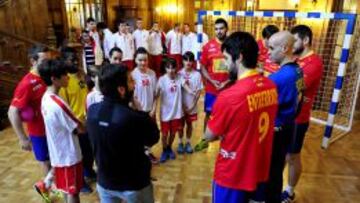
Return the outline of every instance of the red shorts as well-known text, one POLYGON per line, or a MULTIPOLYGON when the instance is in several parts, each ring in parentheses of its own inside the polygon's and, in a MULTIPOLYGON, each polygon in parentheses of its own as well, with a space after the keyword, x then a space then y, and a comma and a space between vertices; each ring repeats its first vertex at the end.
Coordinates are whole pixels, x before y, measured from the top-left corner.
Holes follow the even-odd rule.
POLYGON ((185 124, 190 124, 195 121, 197 120, 197 112, 196 114, 188 115, 190 114, 185 114, 185 115, 182 120, 183 120, 183 124, 187 123, 185 124))
POLYGON ((182 55, 180 54, 169 54, 168 57, 171 58, 175 59, 177 64, 176 71, 179 71, 182 67, 182 55))
POLYGON ((161 128, 162 134, 166 136, 169 132, 170 132, 174 133, 183 129, 182 120, 183 119, 173 119, 175 120, 167 121, 165 122, 161 121, 161 128))
POLYGON ((134 60, 126 60, 121 62, 126 65, 129 71, 132 71, 134 69, 135 65, 134 60))
POLYGON ((155 71, 157 77, 160 77, 161 75, 161 65, 163 56, 161 55, 150 55, 149 66, 151 69, 155 71))
POLYGON ((55 181, 57 189, 63 192, 71 195, 78 194, 83 185, 83 166, 82 162, 77 163, 77 164, 66 167, 54 167, 55 179, 55 181))

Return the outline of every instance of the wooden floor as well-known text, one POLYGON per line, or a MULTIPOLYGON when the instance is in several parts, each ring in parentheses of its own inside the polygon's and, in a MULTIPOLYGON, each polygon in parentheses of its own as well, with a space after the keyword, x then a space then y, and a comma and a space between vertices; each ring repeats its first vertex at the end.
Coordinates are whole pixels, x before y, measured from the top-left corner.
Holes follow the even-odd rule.
MULTIPOLYGON (((304 172, 296 190, 298 203, 341 203, 360 202, 360 124, 359 122, 354 125, 353 131, 344 138, 332 145, 325 151, 320 148, 320 143, 323 131, 322 127, 312 125, 305 141, 305 147, 302 154, 302 158, 304 163, 304 172)), ((178 156, 177 159, 155 167, 154 165, 152 175, 157 180, 153 182, 155 187, 155 198, 157 203, 204 203, 211 202, 211 185, 214 163, 218 150, 218 143, 213 143, 206 152, 202 152, 191 155, 186 155, 178 156)), ((4 131, 0 132, 0 203, 36 203, 41 202, 40 198, 32 188, 32 184, 41 177, 40 171, 38 166, 34 160, 31 153, 24 152, 19 149, 17 140, 12 130, 9 128, 4 131)), ((196 124, 196 131, 192 141, 195 143, 199 141, 202 130, 202 117, 196 124)), ((95 191, 92 195, 81 195, 82 202, 99 202, 95 191)), ((160 144, 157 144, 153 150, 156 155, 160 156, 160 144)), ((173 146, 177 145, 177 139, 173 146)))

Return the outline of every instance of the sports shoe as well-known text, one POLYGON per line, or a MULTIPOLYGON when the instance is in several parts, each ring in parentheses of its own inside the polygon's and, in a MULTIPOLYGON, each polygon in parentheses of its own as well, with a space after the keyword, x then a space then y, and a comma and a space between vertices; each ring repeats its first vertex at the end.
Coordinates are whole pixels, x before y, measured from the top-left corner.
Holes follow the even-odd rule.
POLYGON ((207 146, 209 145, 208 142, 206 142, 203 138, 199 143, 195 145, 195 148, 194 148, 196 152, 201 151, 209 147, 207 146))
POLYGON ((183 154, 184 152, 184 144, 183 143, 179 143, 178 146, 177 150, 178 154, 183 154))
POLYGON ((36 182, 33 186, 37 193, 40 194, 40 195, 46 203, 51 203, 51 200, 49 196, 49 190, 50 189, 46 188, 44 181, 41 180, 41 181, 36 182))
POLYGON ((93 190, 88 183, 84 180, 83 182, 83 186, 80 190, 80 193, 89 194, 93 192, 93 190))
POLYGON ((59 201, 63 199, 63 193, 59 190, 55 188, 51 188, 50 193, 50 195, 49 195, 53 201, 54 200, 59 201))
POLYGON ((281 202, 284 203, 291 203, 295 201, 295 194, 294 192, 292 196, 290 196, 290 195, 286 190, 282 192, 281 197, 281 202))
POLYGON ((186 143, 185 148, 186 153, 190 154, 194 152, 193 151, 192 147, 190 143, 186 143))
POLYGON ((150 152, 147 156, 148 156, 152 164, 159 164, 159 161, 155 155, 152 155, 154 154, 150 152))
POLYGON ((169 158, 173 160, 176 158, 175 154, 171 148, 169 146, 168 152, 169 158))
POLYGON ((168 154, 167 150, 164 150, 161 155, 160 159, 160 163, 162 163, 166 162, 166 161, 168 158, 168 154))

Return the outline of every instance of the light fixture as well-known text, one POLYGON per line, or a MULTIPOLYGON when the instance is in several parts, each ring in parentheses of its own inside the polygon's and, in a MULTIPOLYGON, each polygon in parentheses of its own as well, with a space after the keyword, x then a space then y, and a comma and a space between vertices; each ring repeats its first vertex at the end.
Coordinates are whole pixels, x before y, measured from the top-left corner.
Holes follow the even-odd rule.
POLYGON ((173 15, 174 14, 181 13, 183 11, 183 7, 181 6, 179 6, 175 4, 168 4, 166 5, 158 6, 154 9, 156 13, 161 14, 173 15))
POLYGON ((176 5, 175 4, 171 4, 167 6, 166 7, 166 11, 168 11, 168 12, 173 14, 176 13, 177 13, 178 9, 176 5))

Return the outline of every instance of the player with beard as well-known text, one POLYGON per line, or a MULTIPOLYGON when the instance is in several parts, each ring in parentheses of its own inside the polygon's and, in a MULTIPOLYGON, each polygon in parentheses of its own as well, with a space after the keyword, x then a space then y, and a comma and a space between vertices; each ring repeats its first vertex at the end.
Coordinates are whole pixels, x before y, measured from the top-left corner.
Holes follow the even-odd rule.
POLYGON ((290 30, 295 39, 294 48, 294 54, 298 57, 297 62, 302 70, 303 70, 305 87, 303 101, 301 110, 295 121, 295 132, 294 139, 289 147, 287 156, 288 170, 288 185, 282 195, 282 203, 289 203, 294 201, 295 197, 294 189, 298 181, 299 181, 302 169, 300 153, 303 145, 305 135, 308 129, 312 106, 320 84, 324 69, 322 61, 319 55, 314 52, 311 47, 313 34, 310 28, 305 25, 297 25, 290 30))
POLYGON ((278 107, 278 99, 277 90, 274 82, 259 73, 256 69, 258 54, 258 47, 256 42, 251 34, 244 32, 235 32, 227 38, 221 47, 225 57, 227 70, 233 73, 237 72, 236 82, 230 87, 220 92, 215 102, 204 136, 204 142, 208 142, 220 139, 220 150, 215 164, 215 168, 213 186, 213 203, 219 203, 225 202, 230 203, 260 202, 265 200, 264 183, 268 180, 274 131, 273 130, 278 107))
POLYGON ((200 60, 201 68, 201 72, 204 78, 205 84, 205 97, 204 106, 206 115, 204 122, 204 128, 205 128, 210 115, 212 111, 212 107, 215 101, 218 94, 226 87, 227 87, 230 81, 229 78, 229 73, 226 67, 225 63, 224 56, 221 50, 221 46, 227 36, 228 26, 227 22, 224 19, 220 18, 215 21, 215 32, 216 38, 212 39, 208 43, 204 45, 201 56, 200 60))
MULTIPOLYGON (((61 50, 61 56, 64 61, 69 74, 69 85, 65 88, 61 88, 59 92, 59 96, 68 104, 76 117, 83 124, 85 124, 86 112, 86 100, 88 92, 86 85, 84 72, 79 68, 76 52, 73 48, 66 47, 61 50)), ((96 174, 93 168, 94 159, 93 157, 89 139, 87 133, 84 133, 79 135, 80 146, 83 157, 82 161, 84 170, 84 177, 91 180, 96 180, 96 174)), ((88 193, 93 192, 90 186, 84 182, 83 189, 82 187, 81 192, 88 193)))
POLYGON ((155 122, 147 113, 136 111, 128 107, 131 97, 131 95, 127 71, 127 67, 123 64, 119 65, 110 64, 105 66, 100 70, 99 77, 99 84, 101 92, 104 96, 104 100, 91 106, 87 115, 87 127, 96 159, 98 169, 97 190, 100 198, 100 202, 120 202, 124 200, 129 203, 133 202, 154 203, 154 197, 153 186, 151 182, 151 165, 150 161, 144 152, 144 146, 151 146, 158 142, 159 138, 159 131, 155 122))

